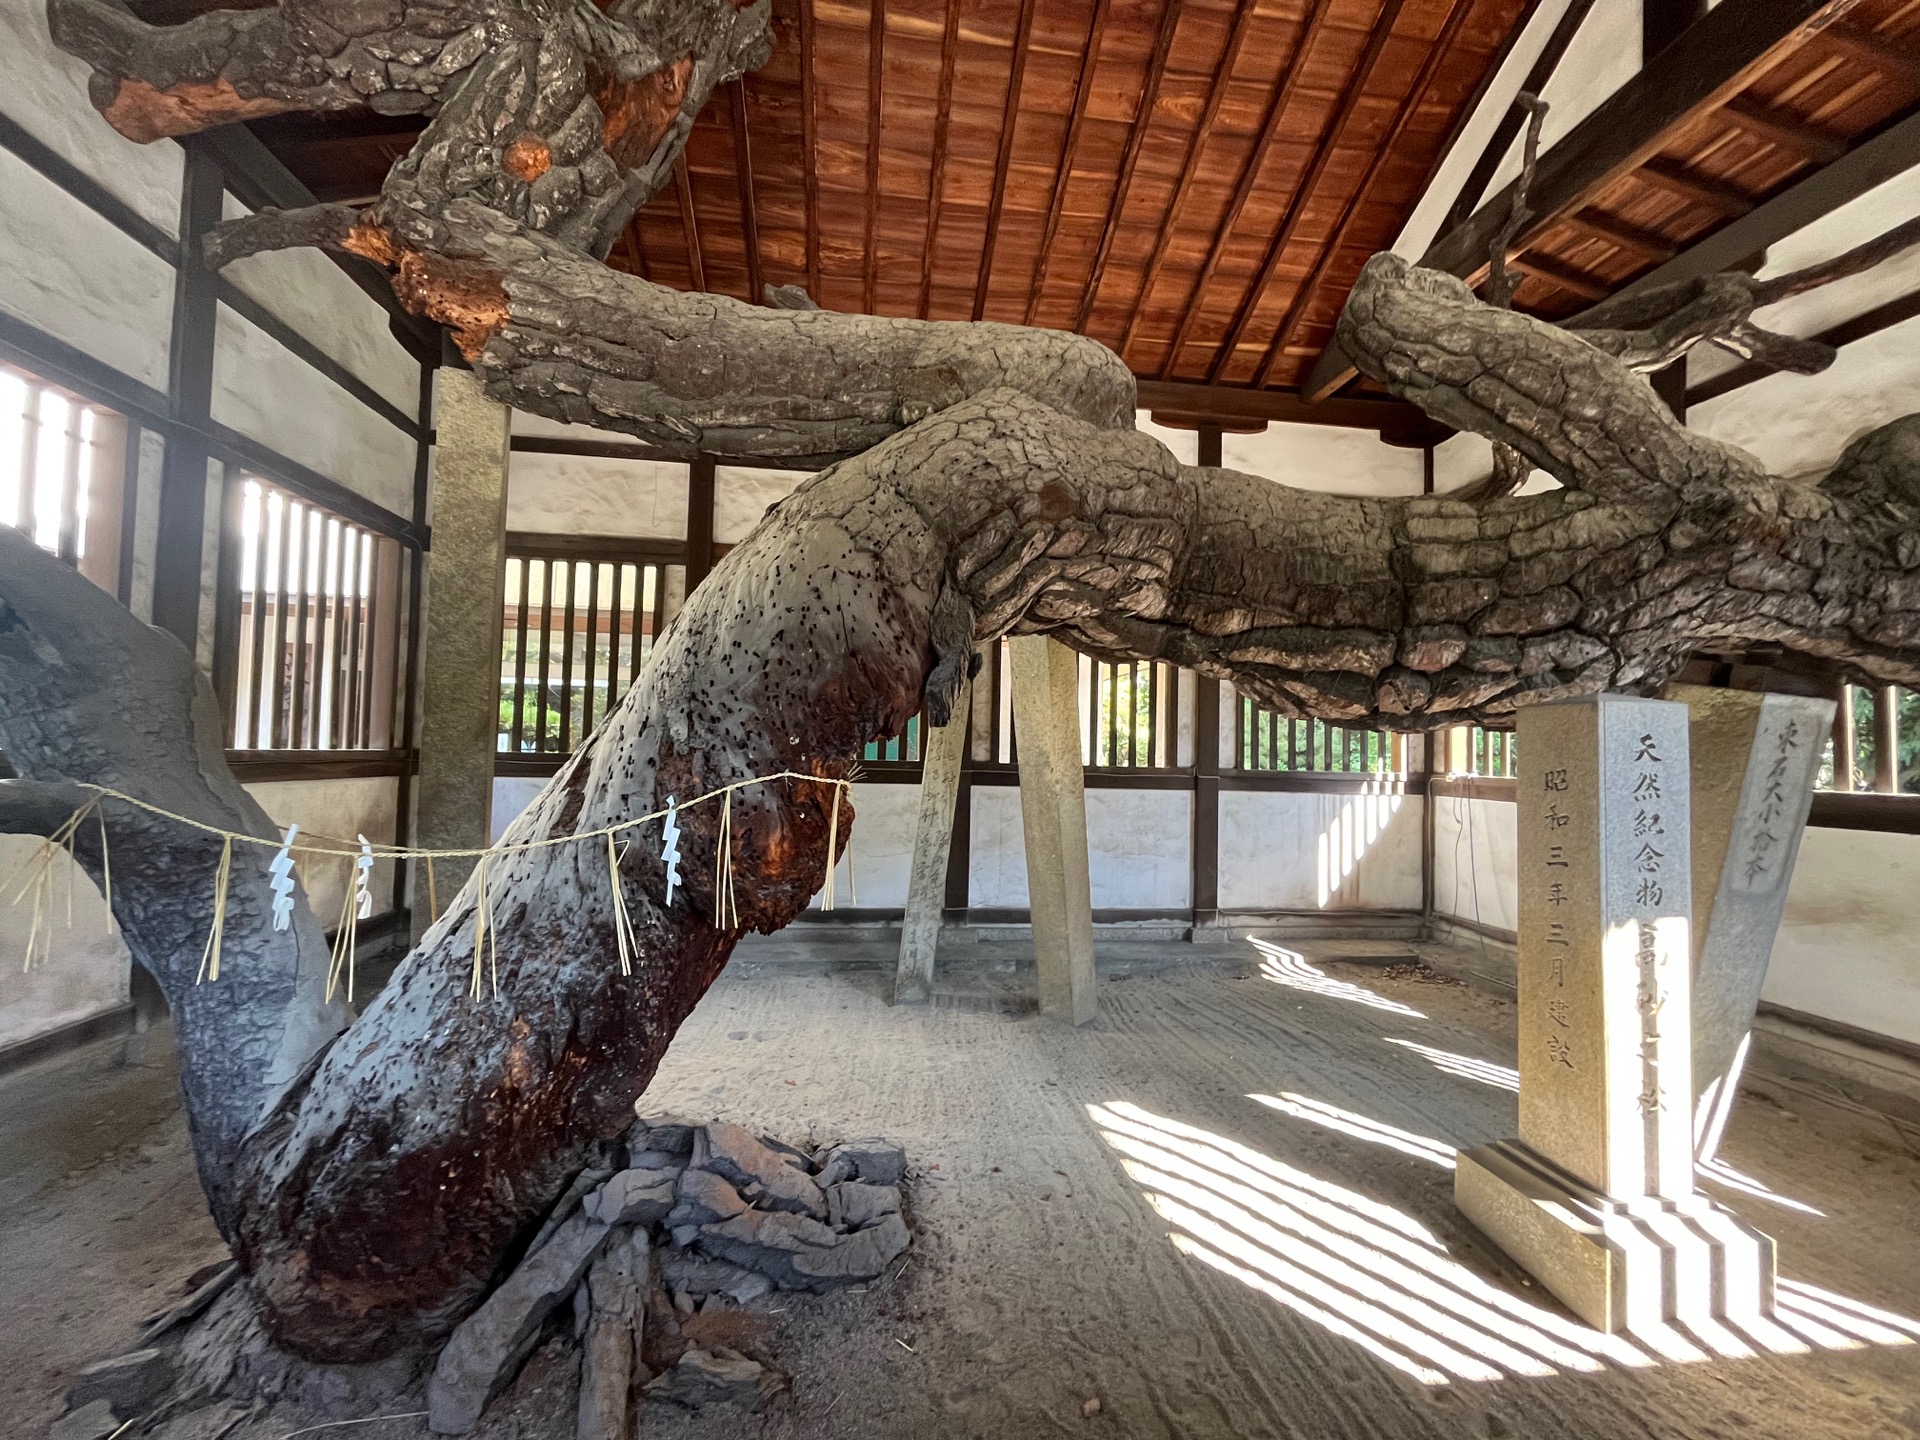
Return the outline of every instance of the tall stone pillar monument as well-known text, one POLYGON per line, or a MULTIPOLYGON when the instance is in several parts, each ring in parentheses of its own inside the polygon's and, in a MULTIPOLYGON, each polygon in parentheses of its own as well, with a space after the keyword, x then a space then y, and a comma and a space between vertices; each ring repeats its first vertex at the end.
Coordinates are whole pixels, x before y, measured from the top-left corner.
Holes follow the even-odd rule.
POLYGON ((1518 749, 1520 1137, 1463 1151, 1456 1172, 1456 1200, 1465 1215, 1577 1314, 1601 1330, 1646 1329, 1672 1319, 1762 1316, 1772 1310, 1774 1244, 1694 1188, 1691 939, 1693 909, 1689 718, 1685 704, 1606 695, 1521 710, 1518 749))

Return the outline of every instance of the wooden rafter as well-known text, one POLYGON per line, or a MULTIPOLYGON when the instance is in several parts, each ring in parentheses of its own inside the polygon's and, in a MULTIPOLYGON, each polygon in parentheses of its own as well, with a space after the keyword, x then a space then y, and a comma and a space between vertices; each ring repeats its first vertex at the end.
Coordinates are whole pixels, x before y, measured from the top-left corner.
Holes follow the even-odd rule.
POLYGON ((1591 237, 1636 253, 1657 263, 1663 263, 1677 253, 1676 247, 1662 237, 1595 210, 1585 210, 1562 216, 1562 223, 1591 237))
POLYGON ((1472 9, 1474 0, 1453 0, 1441 30, 1428 47, 1421 68, 1403 96, 1385 134, 1374 144, 1367 168, 1349 194, 1329 240, 1323 245, 1310 273, 1297 288, 1255 374, 1254 385, 1266 387, 1275 368, 1344 245, 1350 229, 1383 167, 1397 152, 1397 146, 1417 114, 1428 89, 1472 9))
POLYGON ((1011 56, 1009 77, 980 264, 975 287, 971 318, 976 321, 983 319, 1001 218, 1031 34, 1037 0, 1022 0, 1011 56))
POLYGON ((1110 0, 1096 0, 1090 19, 1087 40, 1083 50, 1071 112, 1050 202, 1023 323, 1032 326, 1045 285, 1047 273, 1082 130, 1082 125, 1092 91, 1092 78, 1104 38, 1110 0))
POLYGON ((1741 97, 1735 97, 1725 104, 1721 112, 1733 125, 1760 139, 1785 147, 1811 161, 1822 164, 1832 163, 1846 152, 1847 142, 1791 115, 1741 97))
POLYGON ((957 0, 947 0, 942 38, 941 65, 936 98, 936 116, 929 179, 929 209, 926 235, 921 254, 921 278, 917 313, 923 318, 931 318, 931 294, 934 260, 939 234, 944 194, 961 3, 957 0))
POLYGON ((1512 255, 1508 261, 1510 268, 1545 281, 1582 298, 1595 301, 1606 298, 1612 291, 1612 287, 1604 280, 1583 273, 1561 263, 1530 253, 1512 255))
POLYGON ((814 22, 810 0, 803 0, 798 7, 799 59, 801 70, 801 112, 803 144, 805 255, 808 295, 818 303, 821 282, 820 256, 817 115, 817 84, 814 71, 814 22))
POLYGON ((1257 135, 1238 176, 1232 198, 1219 224, 1215 228, 1207 255, 1194 280, 1157 378, 1164 381, 1171 377, 1229 237, 1256 186, 1258 176, 1323 25, 1333 7, 1334 0, 1313 0, 1281 77, 1270 96, 1257 135))
POLYGON ((704 291, 707 287, 689 171, 683 154, 676 162, 674 173, 676 194, 694 290, 704 291))
POLYGON ((862 257, 863 309, 868 313, 875 313, 877 276, 875 245, 878 206, 886 15, 885 0, 869 0, 866 174, 864 236, 862 257))
POLYGON ((763 284, 752 153, 747 110, 746 81, 742 78, 732 82, 729 93, 736 180, 739 199, 750 303, 765 304, 763 284))
POLYGON ((1907 49, 1886 40, 1879 35, 1842 24, 1834 24, 1819 32, 1819 39, 1829 46, 1844 50, 1886 75, 1903 79, 1913 86, 1920 87, 1920 52, 1907 49))
POLYGON ((1174 34, 1178 26, 1183 0, 1166 0, 1145 84, 1120 162, 1115 189, 1103 220, 1100 239, 1077 310, 1073 329, 1083 334, 1097 298, 1131 186, 1138 155, 1151 122, 1165 74, 1174 34))
POLYGON ((1255 0, 1237 0, 1233 24, 1209 89, 1206 105, 1190 136, 1174 192, 1160 220, 1153 247, 1146 265, 1136 302, 1117 350, 1124 358, 1131 353, 1132 344, 1157 281, 1165 254, 1184 200, 1200 172, 1200 158, 1220 108, 1228 92, 1232 76, 1257 8, 1255 0))
POLYGON ((1264 295, 1307 207, 1337 148, 1338 142, 1366 89, 1405 0, 1386 0, 1361 54, 1347 78, 1331 116, 1317 135, 1312 162, 1291 195, 1278 228, 1271 238, 1262 261, 1206 371, 1206 380, 1213 384, 1232 361, 1251 318, 1264 295))
POLYGON ((1732 186, 1698 175, 1679 163, 1656 156, 1646 161, 1635 174, 1637 179, 1718 211, 1729 218, 1736 218, 1753 210, 1755 202, 1752 197, 1732 186))

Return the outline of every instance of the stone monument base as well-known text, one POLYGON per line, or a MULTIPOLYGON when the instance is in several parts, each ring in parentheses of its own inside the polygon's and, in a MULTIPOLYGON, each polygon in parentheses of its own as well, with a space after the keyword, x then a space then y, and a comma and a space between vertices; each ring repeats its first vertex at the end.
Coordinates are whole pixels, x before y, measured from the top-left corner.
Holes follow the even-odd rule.
POLYGON ((1774 1312, 1775 1241, 1698 1191, 1678 1201, 1651 1197, 1620 1200, 1600 1193, 1517 1139, 1476 1146, 1458 1154, 1455 1201, 1466 1217, 1582 1320, 1606 1333, 1647 1329, 1671 1321, 1759 1319, 1774 1312))

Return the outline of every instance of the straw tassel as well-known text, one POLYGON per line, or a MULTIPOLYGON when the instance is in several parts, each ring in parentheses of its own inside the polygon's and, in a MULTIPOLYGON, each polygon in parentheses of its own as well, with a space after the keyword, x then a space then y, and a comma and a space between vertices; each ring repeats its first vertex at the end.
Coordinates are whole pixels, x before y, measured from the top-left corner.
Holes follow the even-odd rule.
POLYGON ((437 885, 433 857, 429 853, 425 858, 430 917, 430 922, 437 922, 441 914, 437 895, 437 885))
POLYGON ((833 911, 836 902, 837 852, 838 817, 842 787, 835 781, 830 814, 825 878, 820 907, 822 911, 833 911))
MULTIPOLYGON (((488 855, 482 853, 477 866, 478 893, 476 899, 476 909, 473 962, 469 997, 478 1000, 482 995, 482 974, 483 950, 492 950, 493 934, 490 924, 487 872, 488 855)), ((497 995, 497 952, 492 969, 493 988, 497 995)))
POLYGON ((714 883, 715 895, 714 926, 721 929, 737 927, 738 919, 733 880, 731 797, 733 787, 729 786, 721 795, 722 815, 718 832, 714 883))
POLYGON ((96 805, 95 812, 99 830, 102 866, 102 893, 104 902, 107 933, 111 935, 118 933, 113 908, 111 866, 107 832, 104 822, 104 814, 96 805))
POLYGON ((335 936, 330 962, 325 998, 331 1003, 344 969, 346 977, 346 996, 350 1003, 353 998, 355 955, 357 944, 358 908, 356 902, 355 886, 352 882, 353 871, 350 867, 349 879, 335 936))
POLYGON ((610 887, 612 900, 615 934, 622 975, 632 975, 632 963, 637 951, 637 941, 625 900, 613 833, 609 832, 606 837, 610 887))
POLYGON ((232 837, 223 840, 222 853, 217 872, 214 917, 196 982, 207 981, 218 982, 232 862, 232 837))

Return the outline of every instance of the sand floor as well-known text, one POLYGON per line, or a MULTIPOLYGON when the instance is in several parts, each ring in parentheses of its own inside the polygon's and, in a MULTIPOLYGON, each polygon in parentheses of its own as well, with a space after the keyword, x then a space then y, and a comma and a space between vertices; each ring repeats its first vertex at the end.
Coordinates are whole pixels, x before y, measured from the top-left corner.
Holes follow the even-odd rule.
MULTIPOLYGON (((796 1136, 890 1135, 909 1148, 916 1242, 901 1270, 866 1293, 765 1300, 757 1345, 795 1376, 791 1399, 756 1417, 644 1408, 642 1435, 705 1437, 1343 1437, 1808 1437, 1920 1436, 1920 1344, 1872 1310, 1920 1314, 1920 1158, 1887 1122, 1746 1096, 1722 1152, 1737 1185, 1707 1187, 1779 1240, 1792 1325, 1811 1342, 1807 1353, 1711 1358, 1737 1335, 1609 1345, 1532 1288, 1453 1211, 1448 1148, 1515 1133, 1512 1005, 1497 997, 1427 976, 1168 943, 1102 941, 1101 1018, 1077 1031, 1027 1013, 1031 966, 1020 943, 957 941, 943 957, 942 990, 931 1008, 887 1006, 886 943, 780 937, 748 944, 678 1037, 645 1105, 796 1136)), ((41 1435, 71 1369, 128 1342, 136 1322, 218 1248, 195 1191, 166 1065, 137 1070, 76 1067, 14 1079, 0 1093, 0 1407, 0 1433, 41 1435)), ((488 1440, 561 1440, 573 1434, 574 1352, 561 1341, 540 1351, 477 1432, 488 1440)), ((321 1418, 288 1407, 230 1432, 241 1440, 275 1440, 321 1418)), ((398 1418, 318 1434, 377 1440, 424 1434, 422 1421, 398 1418)), ((168 1440, 207 1436, 238 1412, 219 1411, 167 1431, 168 1440)))

